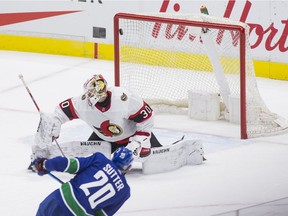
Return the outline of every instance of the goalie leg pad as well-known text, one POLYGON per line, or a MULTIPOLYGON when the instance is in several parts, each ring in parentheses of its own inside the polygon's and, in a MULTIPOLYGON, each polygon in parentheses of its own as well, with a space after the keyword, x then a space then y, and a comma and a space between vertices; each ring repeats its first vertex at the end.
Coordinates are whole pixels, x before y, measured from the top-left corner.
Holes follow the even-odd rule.
MULTIPOLYGON (((106 156, 109 160, 111 157, 111 143, 104 141, 73 141, 69 142, 59 143, 59 145, 65 156, 66 157, 81 157, 85 156, 90 155, 96 152, 100 152, 106 156)), ((62 156, 61 152, 58 146, 56 145, 52 145, 47 147, 47 150, 48 154, 47 158, 52 158, 58 156, 62 156)))
POLYGON ((149 174, 166 172, 174 170, 186 165, 199 165, 203 163, 203 156, 204 152, 201 140, 182 140, 174 144, 166 146, 154 148, 151 149, 152 152, 150 156, 142 165, 142 170, 144 174, 149 174))
POLYGON ((201 140, 190 140, 186 141, 186 146, 185 144, 186 149, 185 151, 186 153, 187 165, 199 165, 203 163, 204 155, 203 147, 202 142, 201 140))

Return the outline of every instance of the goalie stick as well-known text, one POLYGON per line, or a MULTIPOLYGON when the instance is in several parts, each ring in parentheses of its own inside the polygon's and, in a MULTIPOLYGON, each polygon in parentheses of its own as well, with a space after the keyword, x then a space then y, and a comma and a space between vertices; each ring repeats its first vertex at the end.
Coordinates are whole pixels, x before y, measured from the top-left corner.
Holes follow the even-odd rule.
MULTIPOLYGON (((21 80, 29 95, 37 109, 39 114, 41 114, 41 113, 40 109, 33 96, 27 84, 26 83, 22 74, 19 74, 18 76, 20 80, 21 80)), ((53 139, 58 147, 62 155, 62 156, 66 157, 65 156, 62 150, 59 145, 58 141, 55 139, 53 139)), ((41 115, 40 117, 40 121, 39 125, 41 124, 41 115)), ((37 127, 39 128, 39 126, 37 127)))
MULTIPOLYGON (((29 95, 37 109, 37 110, 40 115, 41 113, 40 109, 31 92, 27 84, 26 83, 22 74, 19 74, 18 76, 20 80, 21 80, 29 95)), ((48 173, 49 175, 50 176, 62 184, 65 182, 62 181, 54 175, 52 173, 48 173)), ((60 147, 56 139, 54 140, 59 149, 64 157, 66 156, 63 153, 63 152, 60 147)), ((41 119, 40 118, 40 122, 39 124, 41 123, 41 119)))
POLYGON ((33 96, 31 92, 26 83, 22 74, 19 74, 18 76, 19 78, 22 82, 27 91, 30 96, 30 98, 31 98, 39 113, 40 113, 40 109, 33 96))

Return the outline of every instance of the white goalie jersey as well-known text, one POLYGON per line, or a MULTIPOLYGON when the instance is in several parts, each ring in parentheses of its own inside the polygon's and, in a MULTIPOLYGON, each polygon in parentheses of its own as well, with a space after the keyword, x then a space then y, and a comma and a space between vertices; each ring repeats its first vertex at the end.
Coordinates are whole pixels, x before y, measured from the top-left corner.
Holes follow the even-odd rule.
POLYGON ((150 137, 153 124, 153 110, 139 97, 128 90, 120 87, 111 87, 107 89, 109 100, 106 100, 102 103, 98 103, 94 106, 90 106, 85 95, 68 99, 60 103, 55 112, 56 117, 60 120, 62 124, 70 120, 76 119, 80 119, 86 122, 95 133, 102 139, 109 142, 115 142, 121 144, 127 142, 131 136, 138 135, 150 137))

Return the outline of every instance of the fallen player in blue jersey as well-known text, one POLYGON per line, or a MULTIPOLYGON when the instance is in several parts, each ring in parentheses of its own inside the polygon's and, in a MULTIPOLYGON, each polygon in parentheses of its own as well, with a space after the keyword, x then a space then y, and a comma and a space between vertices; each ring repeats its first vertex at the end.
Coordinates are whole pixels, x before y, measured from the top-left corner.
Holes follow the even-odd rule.
POLYGON ((68 182, 63 184, 60 188, 51 193, 40 205, 36 216, 81 216, 94 215, 99 216, 114 215, 130 196, 130 188, 126 181, 124 174, 131 169, 133 159, 132 152, 124 147, 120 147, 115 152, 112 158, 112 161, 106 158, 103 154, 98 152, 90 156, 84 157, 68 158, 59 156, 51 159, 39 158, 33 161, 32 169, 40 175, 48 174, 52 171, 67 172, 72 174, 75 173, 75 177, 68 182))

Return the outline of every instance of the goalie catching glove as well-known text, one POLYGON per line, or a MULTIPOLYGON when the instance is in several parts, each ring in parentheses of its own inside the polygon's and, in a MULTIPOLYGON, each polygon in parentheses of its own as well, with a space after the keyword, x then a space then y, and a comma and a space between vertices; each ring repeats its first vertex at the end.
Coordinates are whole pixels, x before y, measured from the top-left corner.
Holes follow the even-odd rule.
POLYGON ((136 161, 143 162, 146 160, 151 153, 151 148, 150 137, 145 136, 135 135, 129 139, 129 142, 126 148, 133 152, 133 156, 136 161))

